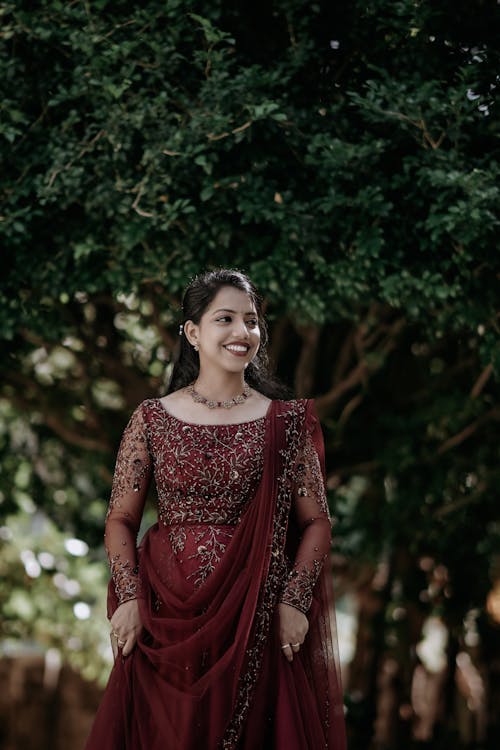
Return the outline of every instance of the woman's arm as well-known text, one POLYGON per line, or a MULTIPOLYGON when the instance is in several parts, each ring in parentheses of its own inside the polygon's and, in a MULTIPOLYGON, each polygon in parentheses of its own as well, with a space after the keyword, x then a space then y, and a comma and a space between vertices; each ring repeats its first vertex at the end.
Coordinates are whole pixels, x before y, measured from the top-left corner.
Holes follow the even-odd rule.
POLYGON ((124 656, 130 651, 141 628, 138 608, 136 599, 141 595, 138 575, 136 542, 146 498, 152 474, 152 461, 148 448, 144 419, 141 405, 133 413, 124 431, 117 455, 110 501, 106 518, 105 531, 105 545, 110 565, 118 606, 111 619, 113 630, 126 645, 123 650, 124 656))
POLYGON ((324 560, 330 551, 331 539, 331 521, 327 503, 323 473, 318 453, 315 446, 318 436, 314 439, 310 431, 306 431, 303 444, 299 453, 295 469, 295 483, 292 508, 301 536, 293 566, 281 596, 281 601, 295 607, 306 614, 311 606, 314 586, 323 566, 324 560))
POLYGON ((311 606, 314 588, 326 558, 330 551, 331 537, 331 523, 325 489, 324 464, 324 447, 320 424, 315 414, 313 404, 309 401, 303 442, 299 451, 295 467, 292 511, 301 535, 293 566, 284 585, 279 606, 281 645, 290 644, 290 648, 285 647, 283 653, 290 662, 293 658, 293 653, 298 651, 307 634, 308 626, 307 614, 311 606))

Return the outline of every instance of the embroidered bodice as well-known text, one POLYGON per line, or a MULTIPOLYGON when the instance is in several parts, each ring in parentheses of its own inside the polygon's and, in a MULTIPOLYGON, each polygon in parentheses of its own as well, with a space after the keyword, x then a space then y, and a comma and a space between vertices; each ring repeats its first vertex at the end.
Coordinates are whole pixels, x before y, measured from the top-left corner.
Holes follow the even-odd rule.
POLYGON ((238 425, 203 425, 184 423, 168 414, 160 404, 161 412, 150 420, 151 447, 154 458, 154 473, 158 496, 159 519, 165 525, 198 523, 232 525, 237 524, 248 500, 255 490, 261 474, 263 454, 264 418, 238 425), (154 429, 159 422, 161 429, 154 429))
MULTIPOLYGON (((117 456, 110 501, 106 519, 105 542, 119 604, 141 595, 137 564, 136 542, 149 485, 154 477, 158 502, 158 524, 165 529, 169 552, 183 562, 183 555, 188 553, 191 566, 189 576, 195 586, 201 586, 220 560, 236 526, 240 521, 257 488, 263 469, 266 417, 251 421, 222 425, 202 425, 185 422, 169 414, 158 399, 149 399, 140 404, 133 413, 124 431, 117 456)), ((296 558, 288 563, 289 575, 283 582, 281 601, 307 612, 311 603, 314 586, 330 546, 331 527, 320 463, 310 436, 306 434, 299 450, 293 473, 293 510, 302 535, 296 558)))

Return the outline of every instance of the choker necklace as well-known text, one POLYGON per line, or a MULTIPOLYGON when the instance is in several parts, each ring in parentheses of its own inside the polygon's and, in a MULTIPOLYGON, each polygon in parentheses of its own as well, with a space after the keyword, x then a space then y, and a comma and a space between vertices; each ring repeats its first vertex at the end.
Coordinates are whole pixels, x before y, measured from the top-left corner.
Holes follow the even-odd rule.
POLYGON ((229 409, 236 405, 244 403, 251 393, 251 388, 246 382, 244 385, 243 392, 229 400, 220 401, 210 400, 200 394, 195 390, 194 383, 187 386, 187 390, 195 402, 205 404, 209 409, 220 408, 229 409))

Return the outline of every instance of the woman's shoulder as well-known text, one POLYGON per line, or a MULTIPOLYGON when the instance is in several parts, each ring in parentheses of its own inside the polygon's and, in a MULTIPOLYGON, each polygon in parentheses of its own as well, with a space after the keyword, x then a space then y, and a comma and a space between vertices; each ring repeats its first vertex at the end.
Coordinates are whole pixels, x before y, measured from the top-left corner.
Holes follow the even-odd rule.
POLYGON ((128 423, 138 425, 140 424, 145 425, 150 421, 150 415, 155 412, 163 409, 160 399, 151 397, 144 399, 129 411, 128 423))
POLYGON ((163 408, 168 410, 170 405, 174 405, 185 400, 185 395, 184 390, 177 390, 155 399, 149 399, 148 401, 154 404, 159 404, 163 408))
POLYGON ((274 402, 281 404, 286 407, 293 409, 301 409, 306 408, 309 404, 314 403, 313 399, 307 398, 294 398, 290 399, 274 399, 274 402))
POLYGON ((149 397, 136 404, 131 413, 132 415, 136 414, 141 415, 147 410, 157 405, 159 399, 153 397, 149 397))
POLYGON ((169 404, 178 401, 180 396, 180 392, 173 392, 168 394, 161 397, 149 397, 144 399, 136 405, 134 411, 140 412, 152 408, 157 408, 162 406, 164 407, 169 404))
POLYGON ((314 400, 309 398, 295 398, 293 399, 277 399, 273 400, 276 409, 279 413, 299 416, 302 417, 308 414, 315 414, 314 400))

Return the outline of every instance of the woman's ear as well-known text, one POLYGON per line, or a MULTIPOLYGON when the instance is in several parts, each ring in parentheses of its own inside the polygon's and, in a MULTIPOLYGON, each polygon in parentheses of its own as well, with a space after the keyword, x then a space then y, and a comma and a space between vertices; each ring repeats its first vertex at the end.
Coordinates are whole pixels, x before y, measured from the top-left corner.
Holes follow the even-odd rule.
POLYGON ((189 320, 184 323, 184 332, 189 343, 193 346, 198 345, 199 332, 199 328, 193 321, 189 320))

